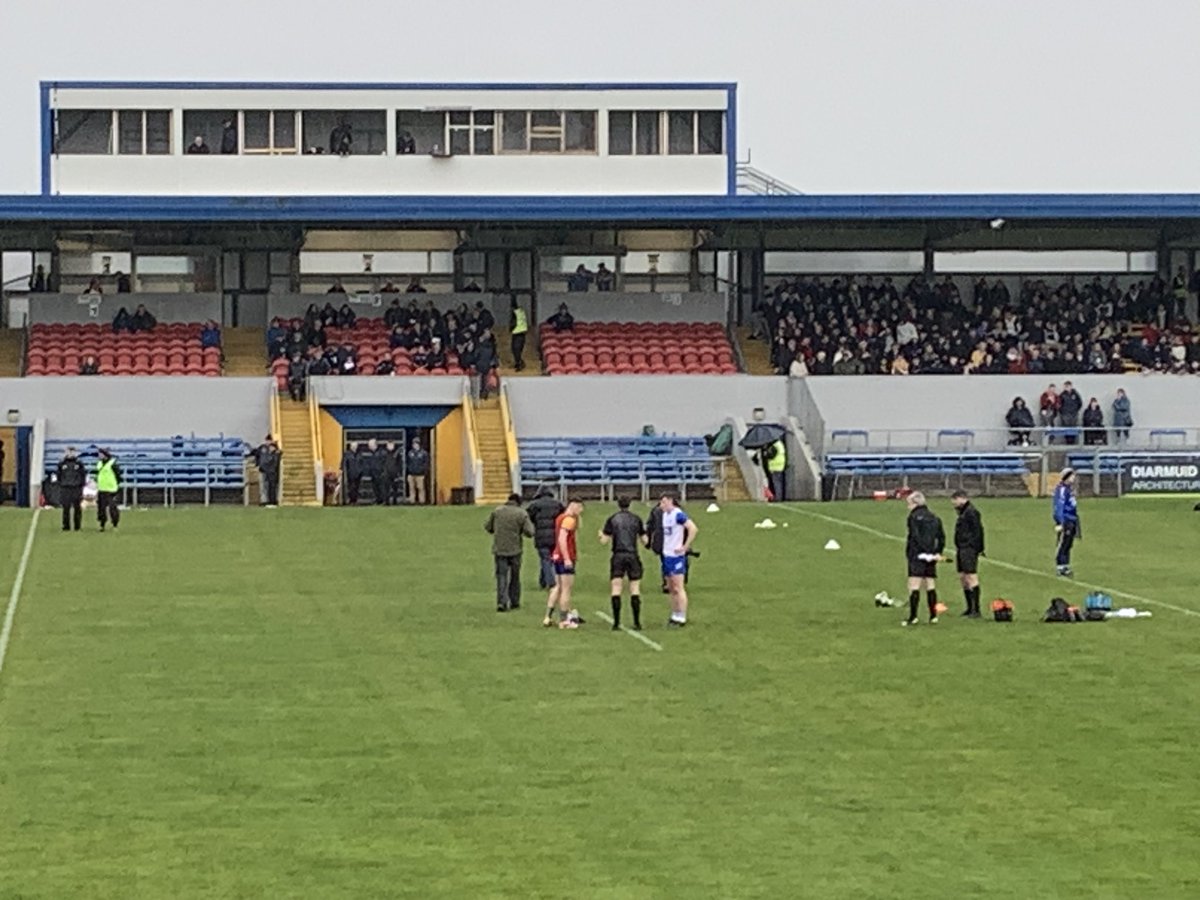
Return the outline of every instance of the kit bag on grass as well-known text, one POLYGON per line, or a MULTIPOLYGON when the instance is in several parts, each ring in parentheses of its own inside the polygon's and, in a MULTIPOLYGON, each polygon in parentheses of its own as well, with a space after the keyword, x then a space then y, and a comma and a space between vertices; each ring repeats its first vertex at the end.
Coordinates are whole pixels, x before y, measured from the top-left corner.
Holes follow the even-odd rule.
POLYGON ((1109 595, 1099 592, 1092 592, 1085 597, 1085 620, 1090 621, 1104 621, 1112 610, 1112 599, 1109 595))
POLYGON ((992 602, 991 606, 993 614, 994 620, 998 622, 1009 622, 1013 621, 1013 604, 1009 601, 1002 598, 998 598, 992 602))
POLYGON ((1078 607, 1071 607, 1061 596, 1052 599, 1042 621, 1059 623, 1082 622, 1084 617, 1078 607))

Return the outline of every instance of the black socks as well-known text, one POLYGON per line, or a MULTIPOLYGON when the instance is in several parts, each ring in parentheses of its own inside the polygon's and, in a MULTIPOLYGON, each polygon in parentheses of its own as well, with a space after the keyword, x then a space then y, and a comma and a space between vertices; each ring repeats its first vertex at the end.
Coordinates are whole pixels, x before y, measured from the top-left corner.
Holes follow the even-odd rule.
POLYGON ((930 618, 935 618, 938 616, 937 607, 938 602, 936 589, 926 591, 928 609, 930 618))
POLYGON ((909 599, 909 620, 914 621, 917 619, 920 596, 920 590, 914 590, 910 592, 909 599))
POLYGON ((640 595, 631 595, 631 606, 634 626, 636 630, 641 628, 640 620, 641 602, 640 595))
POLYGON ((611 596, 611 604, 613 623, 614 627, 618 627, 620 624, 621 608, 621 597, 619 594, 611 596))

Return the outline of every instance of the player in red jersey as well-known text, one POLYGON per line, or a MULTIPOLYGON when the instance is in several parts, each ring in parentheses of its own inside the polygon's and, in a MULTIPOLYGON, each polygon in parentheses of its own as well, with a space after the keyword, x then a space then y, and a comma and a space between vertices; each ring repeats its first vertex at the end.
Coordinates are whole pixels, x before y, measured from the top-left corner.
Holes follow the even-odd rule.
POLYGON ((549 592, 546 615, 542 626, 552 627, 555 607, 559 609, 559 628, 576 628, 584 622, 572 607, 571 602, 577 559, 576 537, 584 504, 577 499, 570 499, 566 509, 555 521, 555 544, 551 557, 555 572, 555 583, 549 592))

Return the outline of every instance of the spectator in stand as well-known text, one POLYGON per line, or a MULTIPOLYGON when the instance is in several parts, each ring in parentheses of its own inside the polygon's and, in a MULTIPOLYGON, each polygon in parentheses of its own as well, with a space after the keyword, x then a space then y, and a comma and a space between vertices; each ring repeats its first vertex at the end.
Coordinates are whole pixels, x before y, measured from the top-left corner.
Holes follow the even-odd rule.
MULTIPOLYGON (((1058 423, 1058 418, 1060 402, 1056 386, 1052 382, 1039 398, 1039 424, 1041 428, 1046 429, 1054 428, 1058 423)), ((1048 442, 1054 443, 1051 437, 1048 442)))
POLYGON ((288 331, 284 328, 281 318, 276 317, 271 320, 265 334, 269 357, 273 360, 284 355, 288 331))
POLYGON ((481 288, 475 279, 473 279, 463 288, 463 292, 477 293, 481 292, 481 288))
POLYGON ((407 321, 406 311, 398 298, 393 300, 385 312, 383 317, 385 325, 391 330, 404 325, 407 321))
POLYGON ((600 262, 594 276, 597 289, 600 292, 612 292, 614 285, 615 277, 613 272, 607 268, 604 262, 600 262))
POLYGON ((128 275, 119 270, 115 274, 116 293, 132 293, 131 279, 128 275))
POLYGON ((810 373, 804 358, 802 354, 799 354, 794 357, 789 365, 787 373, 790 377, 797 378, 807 377, 810 373))
POLYGON ((357 321, 357 316, 348 303, 344 303, 337 312, 336 327, 343 330, 353 329, 357 321))
POLYGON ((300 353, 296 351, 289 362, 287 372, 287 387, 289 395, 294 402, 303 402, 306 398, 306 385, 309 372, 309 365, 307 361, 300 353))
POLYGON ((587 292, 594 277, 593 273, 587 269, 586 265, 580 264, 572 274, 567 278, 567 288, 569 292, 587 292))
POLYGON ((1006 422, 1010 429, 1009 446, 1029 446, 1031 434, 1034 427, 1034 418, 1022 397, 1016 397, 1005 417, 1006 422))
POLYGON ((88 287, 84 292, 86 294, 102 294, 104 293, 102 285, 98 277, 93 276, 90 280, 88 287))
POLYGON ((1119 444, 1128 442, 1133 424, 1130 401, 1123 389, 1118 389, 1112 404, 1112 424, 1114 431, 1115 442, 1119 444))
MULTIPOLYGON (((1083 407, 1083 400, 1070 381, 1066 381, 1064 385, 1064 389, 1059 396, 1059 417, 1061 427, 1068 429, 1077 429, 1080 423, 1079 417, 1083 407)), ((1069 433, 1064 437, 1067 444, 1072 445, 1077 442, 1077 434, 1069 433)))
POLYGON ((409 131, 402 131, 398 138, 398 155, 414 155, 416 152, 416 143, 414 138, 409 131))
POLYGON ((347 292, 340 278, 336 278, 334 284, 327 290, 326 294, 340 294, 345 295, 347 292))
POLYGON ((447 369, 447 355, 444 349, 440 338, 434 337, 431 342, 431 346, 427 355, 425 367, 430 371, 443 370, 447 369))
POLYGON ((239 140, 237 128, 232 118, 226 118, 222 124, 222 136, 220 148, 221 155, 230 155, 237 154, 239 149, 239 140))
POLYGON ((89 355, 82 360, 79 371, 79 375, 85 376, 100 375, 100 368, 95 356, 89 355))
POLYGON ((416 276, 412 276, 409 283, 404 291, 409 294, 421 294, 428 293, 426 289, 421 283, 420 279, 416 276))
POLYGON ((353 139, 353 130, 343 115, 338 119, 337 123, 330 133, 329 144, 330 153, 343 157, 351 156, 353 139))
POLYGON ((151 332, 157 326, 157 319, 148 311, 144 305, 139 304, 130 319, 130 330, 132 333, 141 332, 151 332))
MULTIPOLYGON (((399 294, 399 289, 390 280, 380 289, 379 293, 384 294, 399 294)), ((399 301, 397 300, 393 301, 393 306, 399 306, 399 301)))
POLYGON ((330 374, 330 364, 318 348, 312 348, 308 351, 307 358, 307 371, 310 376, 324 376, 330 374))
POLYGON ((48 281, 44 266, 40 264, 36 266, 34 273, 31 276, 29 286, 30 292, 35 293, 40 293, 48 291, 48 281))
POLYGON ((475 371, 479 378, 479 395, 481 400, 486 400, 489 395, 489 389, 493 375, 492 374, 498 365, 498 359, 495 341, 490 331, 485 330, 481 335, 475 351, 475 371))
POLYGON ((219 348, 221 345, 221 335, 219 327, 215 321, 210 319, 202 327, 200 335, 201 348, 219 348))
POLYGON ((426 505, 426 480, 429 473, 430 457, 427 451, 423 449, 419 438, 414 438, 407 454, 405 463, 407 475, 407 489, 408 503, 416 505, 426 505))
POLYGON ((124 331, 131 331, 131 317, 126 308, 121 307, 114 318, 112 325, 112 332, 117 333, 124 331))
POLYGON ((561 303, 556 312, 547 320, 556 332, 574 331, 574 319, 569 310, 566 303, 561 303))
POLYGON ((202 135, 196 135, 185 151, 185 155, 209 155, 211 151, 202 135))
POLYGON ((1107 444, 1107 436, 1104 426, 1103 413, 1097 398, 1093 397, 1089 401, 1082 414, 1084 445, 1094 446, 1107 444))

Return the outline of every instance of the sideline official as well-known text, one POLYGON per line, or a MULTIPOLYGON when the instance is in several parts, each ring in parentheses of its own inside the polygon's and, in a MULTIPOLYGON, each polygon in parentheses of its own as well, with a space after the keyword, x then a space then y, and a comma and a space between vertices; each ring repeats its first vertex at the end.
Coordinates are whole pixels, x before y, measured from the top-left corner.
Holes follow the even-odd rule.
POLYGON ((971 618, 980 618, 980 589, 978 573, 978 559, 984 552, 984 529, 980 513, 970 501, 965 491, 957 489, 952 495, 952 502, 957 512, 954 536, 956 565, 966 602, 966 609, 962 615, 971 618))
POLYGON ((73 518, 73 531, 81 530, 83 491, 87 475, 86 468, 78 458, 74 447, 68 447, 57 468, 57 479, 59 490, 59 499, 62 515, 62 531, 71 531, 73 518))
POLYGON ((507 502, 493 510, 484 526, 486 532, 493 535, 492 549, 495 565, 496 589, 496 611, 503 612, 519 609, 521 596, 520 573, 523 538, 533 538, 535 533, 533 524, 528 514, 521 506, 521 497, 515 493, 510 495, 507 502))
POLYGON ((938 600, 936 588, 936 567, 945 547, 945 535, 941 520, 927 507, 924 495, 915 490, 907 499, 908 508, 906 554, 909 597, 909 616, 901 625, 912 626, 917 624, 920 593, 923 587, 926 593, 930 625, 938 622, 938 600))
POLYGON ((109 520, 114 530, 119 526, 120 512, 117 499, 122 475, 120 467, 107 449, 100 449, 96 472, 97 498, 97 512, 100 531, 104 531, 109 520))

